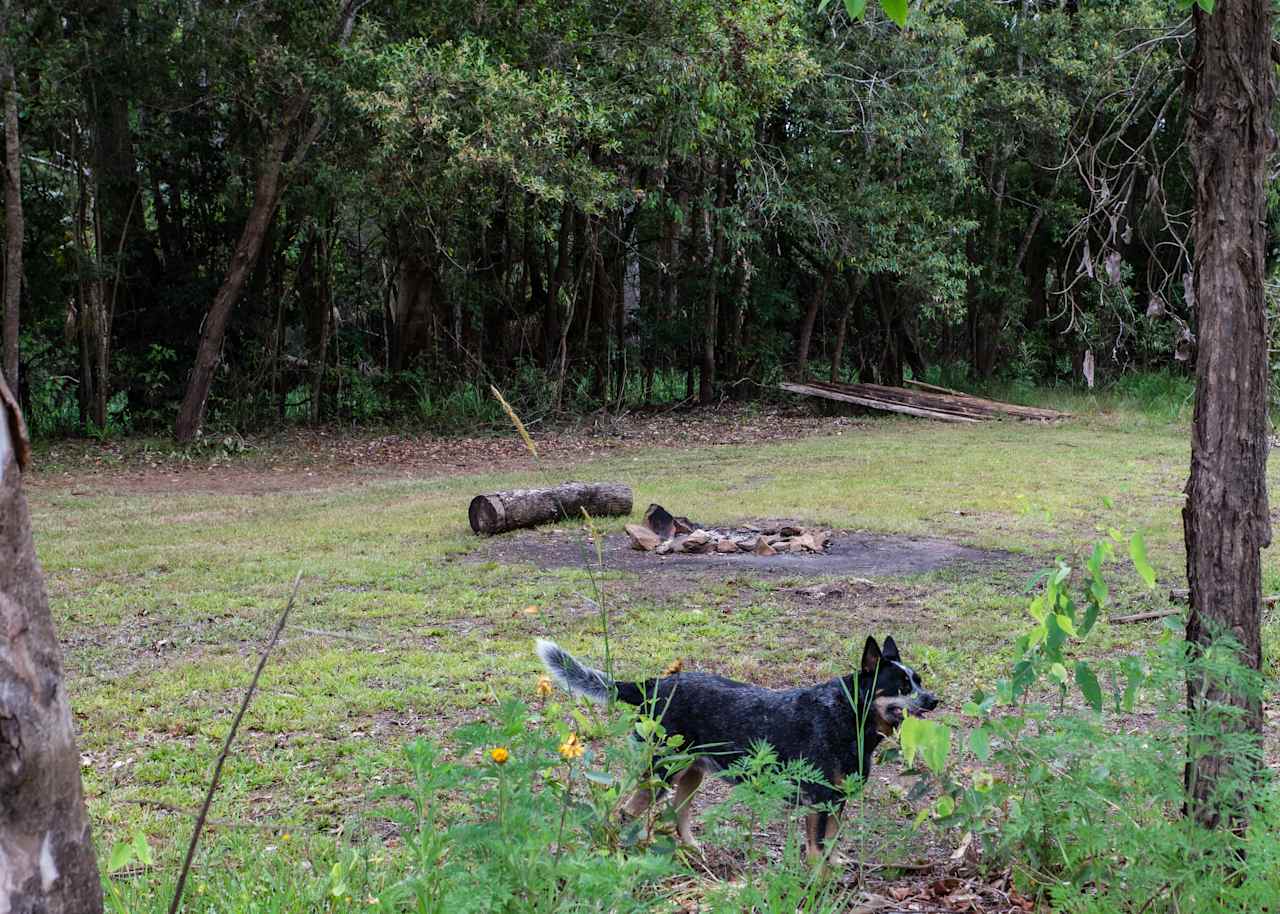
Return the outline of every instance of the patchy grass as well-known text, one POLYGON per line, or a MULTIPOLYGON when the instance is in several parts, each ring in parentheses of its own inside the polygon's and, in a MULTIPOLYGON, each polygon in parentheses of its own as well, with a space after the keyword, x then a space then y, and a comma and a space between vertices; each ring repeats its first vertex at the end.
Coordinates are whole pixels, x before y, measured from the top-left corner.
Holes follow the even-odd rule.
MULTIPOLYGON (((477 543, 466 526, 466 502, 477 492, 540 484, 546 476, 532 470, 383 481, 286 491, 103 494, 38 476, 30 493, 38 545, 66 655, 90 807, 101 846, 145 832, 165 867, 180 857, 194 809, 257 653, 299 567, 306 576, 290 630, 268 668, 225 775, 211 816, 241 838, 219 845, 218 860, 256 853, 266 839, 284 855, 305 843, 270 839, 286 833, 340 841, 381 839, 386 829, 368 817, 370 789, 397 777, 400 747, 416 735, 442 739, 458 724, 491 714, 501 698, 529 694, 537 672, 530 639, 549 634, 577 653, 600 659, 602 630, 584 570, 544 571, 471 559, 477 543)), ((837 599, 817 599, 796 591, 806 581, 698 576, 667 588, 644 588, 636 575, 608 574, 603 578, 615 664, 621 673, 652 674, 673 660, 772 685, 813 681, 846 671, 867 633, 892 634, 953 709, 1006 663, 1010 641, 1026 624, 1022 591, 1031 568, 1082 552, 1109 528, 1143 531, 1164 586, 1182 579, 1180 497, 1188 460, 1188 429, 1135 412, 1108 408, 1056 426, 1004 423, 957 427, 894 419, 864 421, 832 435, 721 446, 627 449, 549 471, 556 478, 622 481, 634 486, 637 512, 652 500, 711 524, 753 517, 795 517, 845 529, 941 537, 1019 554, 1003 565, 844 584, 837 599)), ((1117 564, 1112 587, 1119 613, 1165 605, 1163 591, 1148 595, 1127 567, 1117 564)), ((1146 626, 1102 627, 1093 649, 1121 652, 1150 638, 1146 626)), ((1265 555, 1267 589, 1280 591, 1280 563, 1265 555)), ((600 528, 620 531, 623 519, 609 519, 600 528)))

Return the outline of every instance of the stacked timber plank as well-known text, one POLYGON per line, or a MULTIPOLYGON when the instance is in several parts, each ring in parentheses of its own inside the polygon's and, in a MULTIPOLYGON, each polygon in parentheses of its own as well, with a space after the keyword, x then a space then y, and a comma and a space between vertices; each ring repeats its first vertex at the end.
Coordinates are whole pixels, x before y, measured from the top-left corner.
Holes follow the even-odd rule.
POLYGON ((868 384, 842 384, 810 380, 805 383, 782 383, 782 389, 798 394, 845 402, 871 409, 957 423, 970 423, 1007 417, 1029 420, 1046 421, 1067 418, 1069 414, 1051 410, 1023 406, 986 399, 918 382, 909 382, 914 389, 868 384))

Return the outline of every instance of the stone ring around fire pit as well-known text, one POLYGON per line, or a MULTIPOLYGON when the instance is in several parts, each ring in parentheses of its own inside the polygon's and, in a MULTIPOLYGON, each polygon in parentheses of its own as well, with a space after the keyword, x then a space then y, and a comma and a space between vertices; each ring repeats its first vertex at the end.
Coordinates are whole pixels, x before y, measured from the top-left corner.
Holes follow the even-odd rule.
POLYGON ((651 504, 645 514, 643 524, 626 524, 626 531, 635 549, 660 555, 716 553, 726 555, 749 553, 758 556, 770 556, 782 553, 801 553, 824 554, 831 539, 831 531, 787 525, 749 524, 727 530, 699 527, 683 517, 675 517, 658 504, 651 504))

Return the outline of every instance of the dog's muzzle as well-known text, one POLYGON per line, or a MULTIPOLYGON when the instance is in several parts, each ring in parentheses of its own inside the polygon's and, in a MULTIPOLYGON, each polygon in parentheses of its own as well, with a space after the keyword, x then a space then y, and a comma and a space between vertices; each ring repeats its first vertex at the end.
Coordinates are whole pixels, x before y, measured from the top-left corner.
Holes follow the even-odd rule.
POLYGON ((922 714, 934 710, 939 705, 940 701, 933 693, 923 690, 919 690, 911 695, 910 710, 914 713, 918 713, 922 714))

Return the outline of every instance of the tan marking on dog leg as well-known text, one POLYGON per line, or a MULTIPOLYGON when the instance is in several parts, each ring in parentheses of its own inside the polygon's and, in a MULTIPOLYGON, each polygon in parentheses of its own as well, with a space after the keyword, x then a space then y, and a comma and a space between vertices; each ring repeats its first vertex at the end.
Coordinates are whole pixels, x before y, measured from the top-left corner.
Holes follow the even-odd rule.
POLYGON ((818 844, 817 833, 819 818, 819 813, 810 813, 805 815, 805 846, 804 850, 806 859, 812 862, 820 858, 821 854, 821 849, 818 844))
POLYGON ((701 785, 703 778, 703 771, 697 767, 689 767, 675 777, 675 791, 672 800, 672 806, 676 813, 677 831, 680 841, 693 849, 698 849, 699 845, 692 835, 691 827, 692 797, 701 785))
POLYGON ((824 845, 826 860, 836 866, 842 866, 845 862, 844 858, 836 849, 836 839, 840 830, 841 818, 841 811, 833 811, 829 815, 825 832, 824 845))

